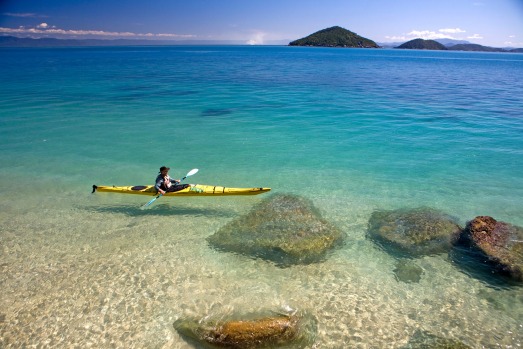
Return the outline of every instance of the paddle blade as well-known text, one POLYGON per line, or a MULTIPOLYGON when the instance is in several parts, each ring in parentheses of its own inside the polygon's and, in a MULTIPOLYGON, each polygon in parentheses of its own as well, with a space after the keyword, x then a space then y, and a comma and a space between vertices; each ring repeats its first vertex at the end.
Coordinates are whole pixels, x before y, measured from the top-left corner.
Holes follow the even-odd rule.
POLYGON ((193 175, 197 173, 199 170, 195 168, 196 169, 193 169, 186 174, 187 175, 183 177, 180 181, 180 182, 184 180, 188 177, 193 175))
POLYGON ((194 169, 193 169, 187 173, 187 175, 185 177, 191 176, 195 174, 200 170, 196 168, 194 169))

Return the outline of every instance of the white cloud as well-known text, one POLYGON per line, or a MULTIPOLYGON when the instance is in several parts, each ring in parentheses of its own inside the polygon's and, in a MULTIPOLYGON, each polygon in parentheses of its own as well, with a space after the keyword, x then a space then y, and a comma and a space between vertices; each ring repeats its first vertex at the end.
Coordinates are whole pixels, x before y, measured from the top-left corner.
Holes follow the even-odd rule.
POLYGON ((3 13, 3 15, 11 17, 31 18, 44 18, 48 16, 34 13, 12 13, 6 12, 8 13, 3 13))
POLYGON ((459 28, 449 28, 445 29, 439 29, 439 32, 451 34, 461 33, 465 33, 466 31, 459 28))
POLYGON ((441 39, 445 38, 454 39, 452 36, 444 33, 440 33, 432 31, 426 30, 421 31, 417 30, 414 30, 406 34, 409 37, 411 37, 411 39, 418 38, 429 40, 441 39))
POLYGON ((384 37, 388 40, 395 41, 408 41, 414 39, 419 38, 427 40, 448 39, 460 40, 459 34, 467 33, 465 32, 467 31, 460 28, 444 28, 436 31, 428 30, 413 30, 410 32, 402 35, 390 36, 384 37), (455 35, 458 34, 458 36, 455 35))
POLYGON ((116 32, 97 30, 68 30, 56 28, 55 26, 50 26, 46 23, 42 23, 37 26, 32 28, 28 28, 21 26, 18 28, 10 28, 0 27, 0 33, 16 35, 21 35, 26 34, 36 36, 43 36, 50 37, 48 36, 65 37, 85 37, 120 38, 168 38, 172 39, 187 38, 192 38, 196 36, 194 35, 166 33, 144 33, 122 32, 116 32))
POLYGON ((478 39, 483 39, 483 37, 481 35, 477 34, 473 34, 472 36, 468 36, 467 39, 475 39, 480 40, 478 39))

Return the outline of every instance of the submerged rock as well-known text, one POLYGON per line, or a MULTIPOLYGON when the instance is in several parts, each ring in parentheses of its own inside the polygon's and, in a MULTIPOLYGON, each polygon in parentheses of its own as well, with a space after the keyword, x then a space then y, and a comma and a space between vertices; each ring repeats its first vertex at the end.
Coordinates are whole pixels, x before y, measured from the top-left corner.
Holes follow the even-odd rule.
POLYGON ((472 347, 466 345, 459 341, 445 338, 437 336, 428 332, 424 331, 417 330, 406 345, 400 348, 403 349, 472 349, 472 347))
POLYGON ((283 346, 295 348, 303 348, 312 344, 316 334, 316 321, 312 316, 299 315, 295 312, 291 314, 280 314, 269 316, 253 316, 237 317, 229 319, 211 320, 207 317, 199 320, 195 319, 179 319, 174 324, 175 329, 187 340, 196 341, 211 348, 219 347, 245 349, 264 348, 275 348, 283 346))
POLYGON ((428 208, 419 208, 407 210, 403 209, 388 211, 377 211, 372 214, 369 220, 368 229, 368 235, 379 244, 387 251, 397 253, 404 256, 413 257, 448 252, 457 240, 461 229, 453 218, 439 211, 428 208))
POLYGON ((327 252, 342 242, 343 236, 342 232, 324 219, 310 201, 302 197, 291 195, 273 195, 259 204, 249 213, 227 224, 207 239, 210 245, 220 250, 229 251, 273 261, 282 266, 294 264, 305 264, 318 262, 324 259, 327 252))
POLYGON ((424 273, 423 269, 419 266, 410 260, 399 260, 393 272, 394 272, 396 280, 407 283, 417 283, 420 281, 421 277, 424 273))
POLYGON ((492 266, 494 271, 511 279, 519 282, 523 282, 523 228, 499 221, 489 216, 478 216, 468 223, 461 236, 460 242, 478 253, 479 260, 486 266, 492 266))

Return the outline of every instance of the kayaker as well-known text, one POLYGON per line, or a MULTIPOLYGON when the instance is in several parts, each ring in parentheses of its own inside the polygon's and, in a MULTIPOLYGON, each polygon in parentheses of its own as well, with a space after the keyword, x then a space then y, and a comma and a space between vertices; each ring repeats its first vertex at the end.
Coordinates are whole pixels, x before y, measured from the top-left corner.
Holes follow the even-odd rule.
POLYGON ((157 191, 163 195, 167 192, 175 192, 186 188, 192 186, 189 184, 180 184, 180 180, 170 178, 168 174, 170 168, 165 166, 161 166, 159 172, 160 172, 157 177, 155 181, 155 187, 157 191))

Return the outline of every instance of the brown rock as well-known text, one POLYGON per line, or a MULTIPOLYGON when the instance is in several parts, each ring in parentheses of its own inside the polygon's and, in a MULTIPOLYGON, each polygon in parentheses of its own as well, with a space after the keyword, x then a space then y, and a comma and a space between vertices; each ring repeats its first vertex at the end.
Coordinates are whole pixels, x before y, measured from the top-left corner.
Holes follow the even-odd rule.
POLYGON ((287 315, 283 314, 281 315, 264 317, 255 319, 220 321, 199 321, 188 319, 182 319, 175 322, 174 327, 180 334, 188 338, 213 347, 235 348, 242 349, 275 347, 292 344, 296 348, 301 348, 310 344, 312 339, 311 333, 306 333, 304 323, 304 317, 293 314, 287 315))
POLYGON ((494 265, 496 271, 517 281, 523 281, 523 228, 506 223, 498 221, 489 216, 478 216, 468 223, 463 233, 462 238, 473 248, 477 250, 482 254, 487 257, 487 262, 494 265))
POLYGON ((293 339, 296 335, 297 331, 295 318, 288 316, 280 316, 278 317, 266 318, 249 321, 230 321, 210 330, 206 339, 209 343, 224 345, 230 347, 236 347, 240 348, 247 347, 251 347, 257 343, 274 342, 286 342, 293 339))

